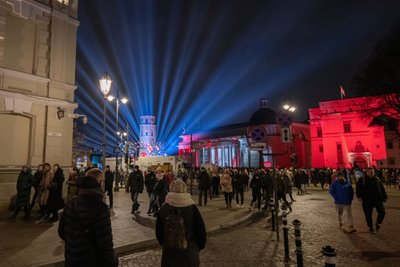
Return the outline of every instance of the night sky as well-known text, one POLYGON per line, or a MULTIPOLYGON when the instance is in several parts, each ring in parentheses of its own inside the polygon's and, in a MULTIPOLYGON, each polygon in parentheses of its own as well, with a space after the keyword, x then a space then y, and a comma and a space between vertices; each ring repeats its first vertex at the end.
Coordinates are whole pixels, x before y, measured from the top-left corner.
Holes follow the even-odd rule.
MULTIPOLYGON (((158 140, 164 143, 168 153, 174 153, 183 127, 188 133, 199 129, 203 131, 227 124, 245 122, 258 107, 260 98, 268 98, 271 109, 278 110, 285 101, 289 101, 297 107, 296 120, 306 120, 308 108, 317 106, 319 101, 339 98, 339 86, 343 85, 347 95, 352 96, 350 84, 352 78, 368 56, 377 41, 390 32, 391 28, 400 23, 400 0, 376 1, 305 0, 301 1, 207 0, 154 0, 80 0, 79 5, 79 22, 77 48, 77 83, 76 100, 79 105, 78 112, 89 116, 89 123, 78 128, 85 133, 87 146, 99 149, 102 140, 103 100, 97 79, 107 71, 113 80, 112 95, 119 87, 121 97, 126 95, 131 101, 120 109, 120 127, 125 127, 129 122, 131 141, 138 138, 140 115, 157 115, 158 140)), ((115 105, 108 102, 108 124, 107 128, 108 152, 111 152, 115 136, 115 105)))

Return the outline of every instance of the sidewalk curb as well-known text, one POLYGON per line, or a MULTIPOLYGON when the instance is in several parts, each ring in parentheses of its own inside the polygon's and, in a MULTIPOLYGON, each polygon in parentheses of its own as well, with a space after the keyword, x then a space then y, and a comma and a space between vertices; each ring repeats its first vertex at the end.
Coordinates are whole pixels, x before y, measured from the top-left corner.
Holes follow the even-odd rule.
MULTIPOLYGON (((158 242, 155 237, 152 239, 145 240, 138 242, 119 246, 114 248, 117 255, 126 254, 138 250, 143 250, 159 246, 158 242)), ((248 214, 240 219, 234 220, 230 222, 218 225, 207 229, 207 234, 211 234, 218 231, 223 229, 227 229, 233 227, 250 219, 253 214, 252 212, 248 212, 248 214)), ((58 261, 46 263, 41 265, 31 265, 31 267, 55 267, 64 266, 64 260, 58 261)))

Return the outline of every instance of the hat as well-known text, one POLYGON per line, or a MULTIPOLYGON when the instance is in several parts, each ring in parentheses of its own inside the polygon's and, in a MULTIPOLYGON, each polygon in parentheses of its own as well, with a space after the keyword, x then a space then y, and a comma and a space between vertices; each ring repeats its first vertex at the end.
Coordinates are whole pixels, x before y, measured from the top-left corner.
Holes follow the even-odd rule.
POLYGON ((169 188, 170 190, 170 192, 179 193, 187 193, 187 186, 185 182, 181 179, 176 179, 171 183, 169 188))

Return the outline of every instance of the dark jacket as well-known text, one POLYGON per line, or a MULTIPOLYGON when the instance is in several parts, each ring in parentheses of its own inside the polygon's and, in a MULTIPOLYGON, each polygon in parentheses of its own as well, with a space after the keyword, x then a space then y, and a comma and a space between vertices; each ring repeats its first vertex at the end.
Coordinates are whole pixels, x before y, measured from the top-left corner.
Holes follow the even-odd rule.
POLYGON ((19 207, 25 206, 30 204, 30 200, 31 188, 34 184, 34 179, 30 168, 28 168, 26 172, 22 171, 20 173, 18 177, 16 190, 17 188, 16 206, 19 207))
POLYGON ((49 190, 50 190, 49 197, 47 203, 47 208, 49 211, 53 211, 61 209, 64 207, 64 202, 62 196, 62 189, 63 183, 65 179, 64 176, 63 171, 59 166, 57 170, 54 174, 54 176, 51 184, 49 190))
POLYGON ((244 189, 248 181, 246 175, 242 174, 238 174, 237 177, 237 179, 235 185, 235 190, 240 191, 240 192, 245 190, 244 189))
POLYGON ((34 180, 33 188, 34 187, 36 189, 38 188, 42 178, 43 174, 43 172, 38 170, 37 170, 33 176, 34 180))
POLYGON ((113 186, 114 178, 114 173, 109 170, 105 172, 105 189, 108 190, 112 190, 113 186))
POLYGON ((253 196, 255 194, 261 194, 262 188, 262 181, 260 177, 259 179, 258 173, 257 175, 256 173, 250 183, 250 187, 252 188, 252 192, 253 196), (255 177, 257 177, 258 175, 258 178, 255 177))
POLYGON ((373 203, 386 202, 387 198, 387 195, 383 185, 381 181, 378 177, 375 176, 371 178, 371 177, 366 176, 359 179, 356 185, 356 193, 357 197, 362 199, 363 202, 373 203))
POLYGON ((168 184, 165 176, 163 175, 162 174, 162 178, 159 180, 156 179, 156 183, 153 189, 153 193, 157 195, 161 204, 164 203, 166 195, 167 195, 168 191, 168 184))
POLYGON ((151 193, 153 190, 156 183, 156 180, 154 172, 149 172, 145 177, 145 183, 146 191, 149 193, 151 193))
POLYGON ((271 174, 268 170, 268 172, 264 173, 261 174, 263 187, 264 190, 268 190, 266 191, 270 194, 272 194, 273 190, 273 179, 271 174))
POLYGON ((210 187, 210 178, 207 172, 208 171, 202 170, 200 173, 198 180, 199 181, 198 188, 200 190, 208 190, 210 187))
POLYGON ((113 241, 109 209, 103 201, 103 193, 101 187, 94 178, 88 177, 81 177, 76 180, 79 190, 79 194, 68 202, 61 216, 57 235, 65 241, 65 266, 118 266, 118 262, 113 249, 113 241))
POLYGON ((177 208, 166 203, 162 206, 156 222, 156 236, 158 241, 162 246, 164 237, 164 224, 167 217, 174 209, 179 209, 184 222, 188 239, 188 248, 184 250, 171 250, 163 249, 162 261, 161 266, 182 267, 192 267, 199 266, 199 251, 205 248, 206 240, 206 231, 203 219, 197 207, 193 205, 177 208))
POLYGON ((131 190, 131 192, 137 192, 141 193, 143 192, 144 184, 144 180, 142 172, 139 170, 135 170, 129 174, 128 183, 129 186, 131 190))

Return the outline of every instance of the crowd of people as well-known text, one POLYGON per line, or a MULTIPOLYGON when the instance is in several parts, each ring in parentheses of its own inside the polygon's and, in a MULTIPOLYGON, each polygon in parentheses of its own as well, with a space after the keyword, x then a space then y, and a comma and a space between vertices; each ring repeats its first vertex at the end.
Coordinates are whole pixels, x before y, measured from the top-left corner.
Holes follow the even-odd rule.
MULTIPOLYGON (((248 202, 248 207, 257 211, 268 208, 275 191, 278 200, 292 210, 291 204, 295 201, 291 191, 297 192, 298 196, 306 194, 309 186, 319 187, 323 190, 328 189, 334 200, 339 226, 350 232, 354 232, 351 205, 355 194, 362 203, 365 219, 370 232, 379 231, 385 216, 384 203, 387 199, 385 187, 400 186, 400 171, 393 169, 376 170, 371 168, 363 169, 278 169, 274 170, 262 168, 219 168, 209 169, 201 168, 194 170, 179 169, 175 174, 171 171, 164 171, 159 165, 156 169, 149 168, 143 172, 138 166, 133 166, 132 171, 126 175, 125 183, 126 191, 130 193, 132 204, 131 214, 140 213, 139 194, 146 190, 149 204, 147 214, 156 217, 156 236, 163 248, 163 261, 168 265, 180 260, 169 246, 173 244, 184 247, 185 260, 198 264, 198 252, 205 247, 206 237, 203 219, 192 198, 192 190, 195 185, 198 191, 198 206, 207 206, 210 200, 223 196, 227 209, 232 209, 232 202, 236 201, 236 209, 243 209, 248 202), (172 241, 168 240, 168 236, 164 232, 164 228, 173 224, 170 215, 172 211, 179 215, 180 220, 175 220, 175 225, 185 225, 184 234, 174 233, 168 235, 176 237, 172 241), (378 214, 375 225, 371 217, 374 207, 378 214), (246 190, 251 190, 252 199, 244 200, 246 190), (190 193, 186 192, 189 184, 191 188, 190 193), (342 218, 346 213, 346 221, 342 218), (184 236, 182 240, 178 240, 180 236, 184 236)), ((113 208, 114 174, 107 165, 104 172, 94 166, 90 166, 84 170, 76 168, 72 169, 65 184, 67 185, 66 204, 63 199, 62 190, 64 182, 64 170, 57 164, 39 164, 34 175, 29 165, 24 165, 17 179, 17 193, 14 212, 10 217, 13 221, 23 208, 25 212, 25 218, 29 218, 33 208, 38 204, 40 214, 38 222, 54 222, 59 220, 58 211, 64 208, 60 221, 58 231, 59 235, 65 242, 65 252, 66 266, 73 266, 82 264, 96 265, 102 262, 107 262, 106 266, 117 266, 118 262, 113 247, 110 214, 109 209, 113 208), (34 191, 32 200, 30 199, 32 187, 34 191), (109 206, 107 203, 106 195, 108 195, 109 206)))

